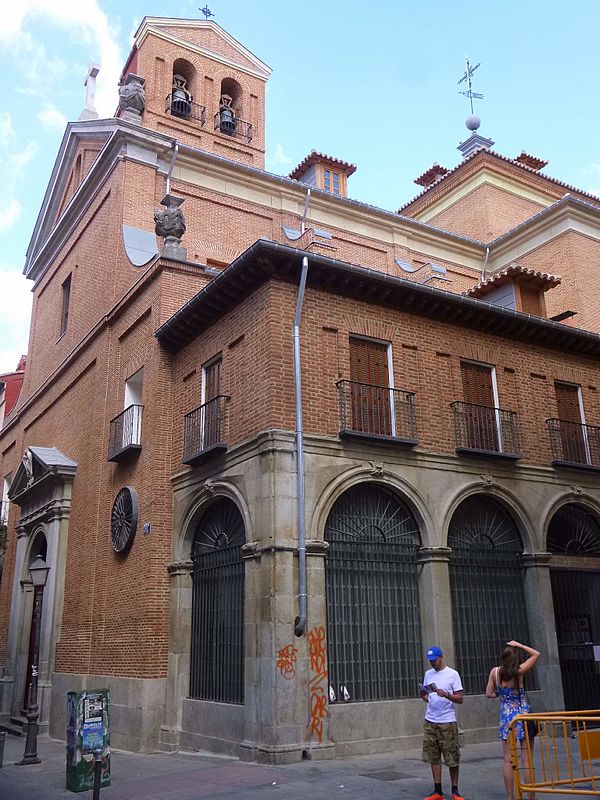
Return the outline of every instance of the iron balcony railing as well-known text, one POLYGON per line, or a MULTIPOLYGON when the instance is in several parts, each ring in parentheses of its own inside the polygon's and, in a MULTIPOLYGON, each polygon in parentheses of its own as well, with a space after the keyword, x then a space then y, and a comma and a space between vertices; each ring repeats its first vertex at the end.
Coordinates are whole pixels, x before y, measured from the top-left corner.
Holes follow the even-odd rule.
POLYGON ((415 393, 393 388, 340 379, 336 384, 339 396, 340 420, 340 436, 376 437, 389 438, 413 445, 417 443, 416 412, 415 393))
POLYGON ((186 119, 197 123, 201 126, 205 125, 206 117, 206 111, 205 107, 188 99, 177 96, 170 93, 165 99, 165 112, 179 118, 186 119))
POLYGON ((244 139, 249 143, 253 137, 253 128, 252 124, 236 117, 228 118, 222 118, 219 111, 214 116, 214 130, 218 129, 224 134, 244 139))
POLYGON ((450 404, 453 412, 456 448, 457 452, 485 455, 496 455, 511 459, 517 459, 521 457, 520 437, 516 413, 499 408, 456 401, 450 404))
POLYGON ((230 397, 224 395, 219 395, 185 415, 184 420, 183 463, 192 464, 210 451, 227 449, 227 445, 224 440, 224 429, 226 404, 230 397))
POLYGON ((141 431, 143 406, 135 404, 130 406, 110 421, 110 426, 108 455, 107 460, 112 461, 116 461, 126 454, 141 449, 141 431))
POLYGON ((563 420, 555 418, 545 420, 549 431, 552 452, 553 464, 595 468, 600 469, 600 427, 563 420))

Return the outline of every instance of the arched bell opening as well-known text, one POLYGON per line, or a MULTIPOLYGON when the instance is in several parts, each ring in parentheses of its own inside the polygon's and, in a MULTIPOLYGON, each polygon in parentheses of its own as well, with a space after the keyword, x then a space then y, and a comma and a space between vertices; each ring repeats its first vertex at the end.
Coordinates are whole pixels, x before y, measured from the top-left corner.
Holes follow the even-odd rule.
POLYGON ((238 704, 244 703, 244 607, 245 583, 242 547, 246 540, 243 518, 237 506, 230 498, 221 497, 209 506, 199 520, 191 548, 192 572, 192 616, 190 682, 190 698, 238 704))
POLYGON ((243 119, 242 89, 239 83, 231 78, 226 78, 221 81, 221 86, 219 104, 219 128, 221 132, 230 135, 236 134, 238 120, 243 119))
POLYGON ((185 59, 176 59, 173 64, 172 76, 170 93, 167 99, 167 109, 174 116, 185 119, 190 119, 193 115, 193 109, 194 105, 193 100, 196 87, 196 71, 193 65, 185 59))
POLYGON ((568 503, 557 510, 550 521, 547 536, 547 550, 552 553, 551 566, 551 580, 555 622, 565 704, 566 710, 577 710, 585 708, 597 708, 600 703, 600 683, 597 669, 600 650, 600 520, 595 513, 579 503, 568 503))
POLYGON ((529 634, 523 577, 522 558, 523 544, 513 517, 499 501, 487 495, 476 494, 468 497, 455 510, 449 526, 448 545, 452 551, 449 571, 452 607, 453 633, 456 666, 461 675, 465 693, 480 693, 485 685, 490 666, 497 662, 498 655, 506 641, 514 638, 523 642, 529 642, 529 634))
POLYGON ((325 524, 325 538, 328 543, 326 559, 327 634, 329 671, 329 699, 331 703, 393 699, 413 696, 422 671, 417 555, 421 540, 419 527, 408 505, 394 491, 380 484, 367 482, 353 485, 339 497, 332 507, 325 524))

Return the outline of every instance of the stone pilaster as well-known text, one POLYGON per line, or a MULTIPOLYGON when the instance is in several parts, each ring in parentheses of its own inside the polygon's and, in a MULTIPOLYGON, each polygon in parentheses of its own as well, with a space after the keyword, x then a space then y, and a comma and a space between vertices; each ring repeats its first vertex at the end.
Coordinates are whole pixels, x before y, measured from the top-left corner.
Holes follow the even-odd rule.
POLYGON ((553 601, 549 566, 551 558, 551 553, 532 553, 523 555, 523 565, 525 569, 524 586, 531 642, 527 642, 541 653, 536 670, 537 681, 544 694, 544 709, 534 702, 535 710, 564 710, 564 699, 556 633, 553 601))
POLYGON ((444 653, 446 663, 451 666, 454 662, 454 652, 452 630, 451 600, 449 578, 449 563, 452 549, 444 547, 421 547, 418 554, 419 574, 419 590, 421 621, 422 644, 424 648, 434 645, 440 646, 444 653))

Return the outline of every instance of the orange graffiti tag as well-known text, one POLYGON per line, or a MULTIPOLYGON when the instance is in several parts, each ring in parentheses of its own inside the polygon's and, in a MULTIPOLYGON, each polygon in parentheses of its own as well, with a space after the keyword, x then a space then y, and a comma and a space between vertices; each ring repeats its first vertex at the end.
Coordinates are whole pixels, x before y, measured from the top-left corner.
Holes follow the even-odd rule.
POLYGON ((323 721, 328 714, 326 689, 328 678, 325 642, 326 636, 324 627, 320 626, 308 632, 309 668, 312 675, 310 679, 310 736, 315 736, 320 743, 323 739, 323 721))
POLYGON ((285 679, 290 680, 295 676, 296 672, 295 668, 298 650, 293 644, 288 644, 279 650, 277 654, 278 658, 276 664, 281 674, 285 679))

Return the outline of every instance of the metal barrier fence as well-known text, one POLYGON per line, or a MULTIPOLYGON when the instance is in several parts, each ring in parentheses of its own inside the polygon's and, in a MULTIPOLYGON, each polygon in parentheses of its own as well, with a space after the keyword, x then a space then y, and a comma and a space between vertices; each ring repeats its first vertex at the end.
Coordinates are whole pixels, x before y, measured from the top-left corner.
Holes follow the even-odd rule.
POLYGON ((534 793, 563 796, 572 795, 600 796, 600 710, 571 711, 520 715, 514 718, 509 727, 509 743, 515 779, 516 800, 533 797, 534 793), (537 721, 538 733, 535 738, 525 738, 521 745, 517 740, 515 727, 517 722, 537 721))

